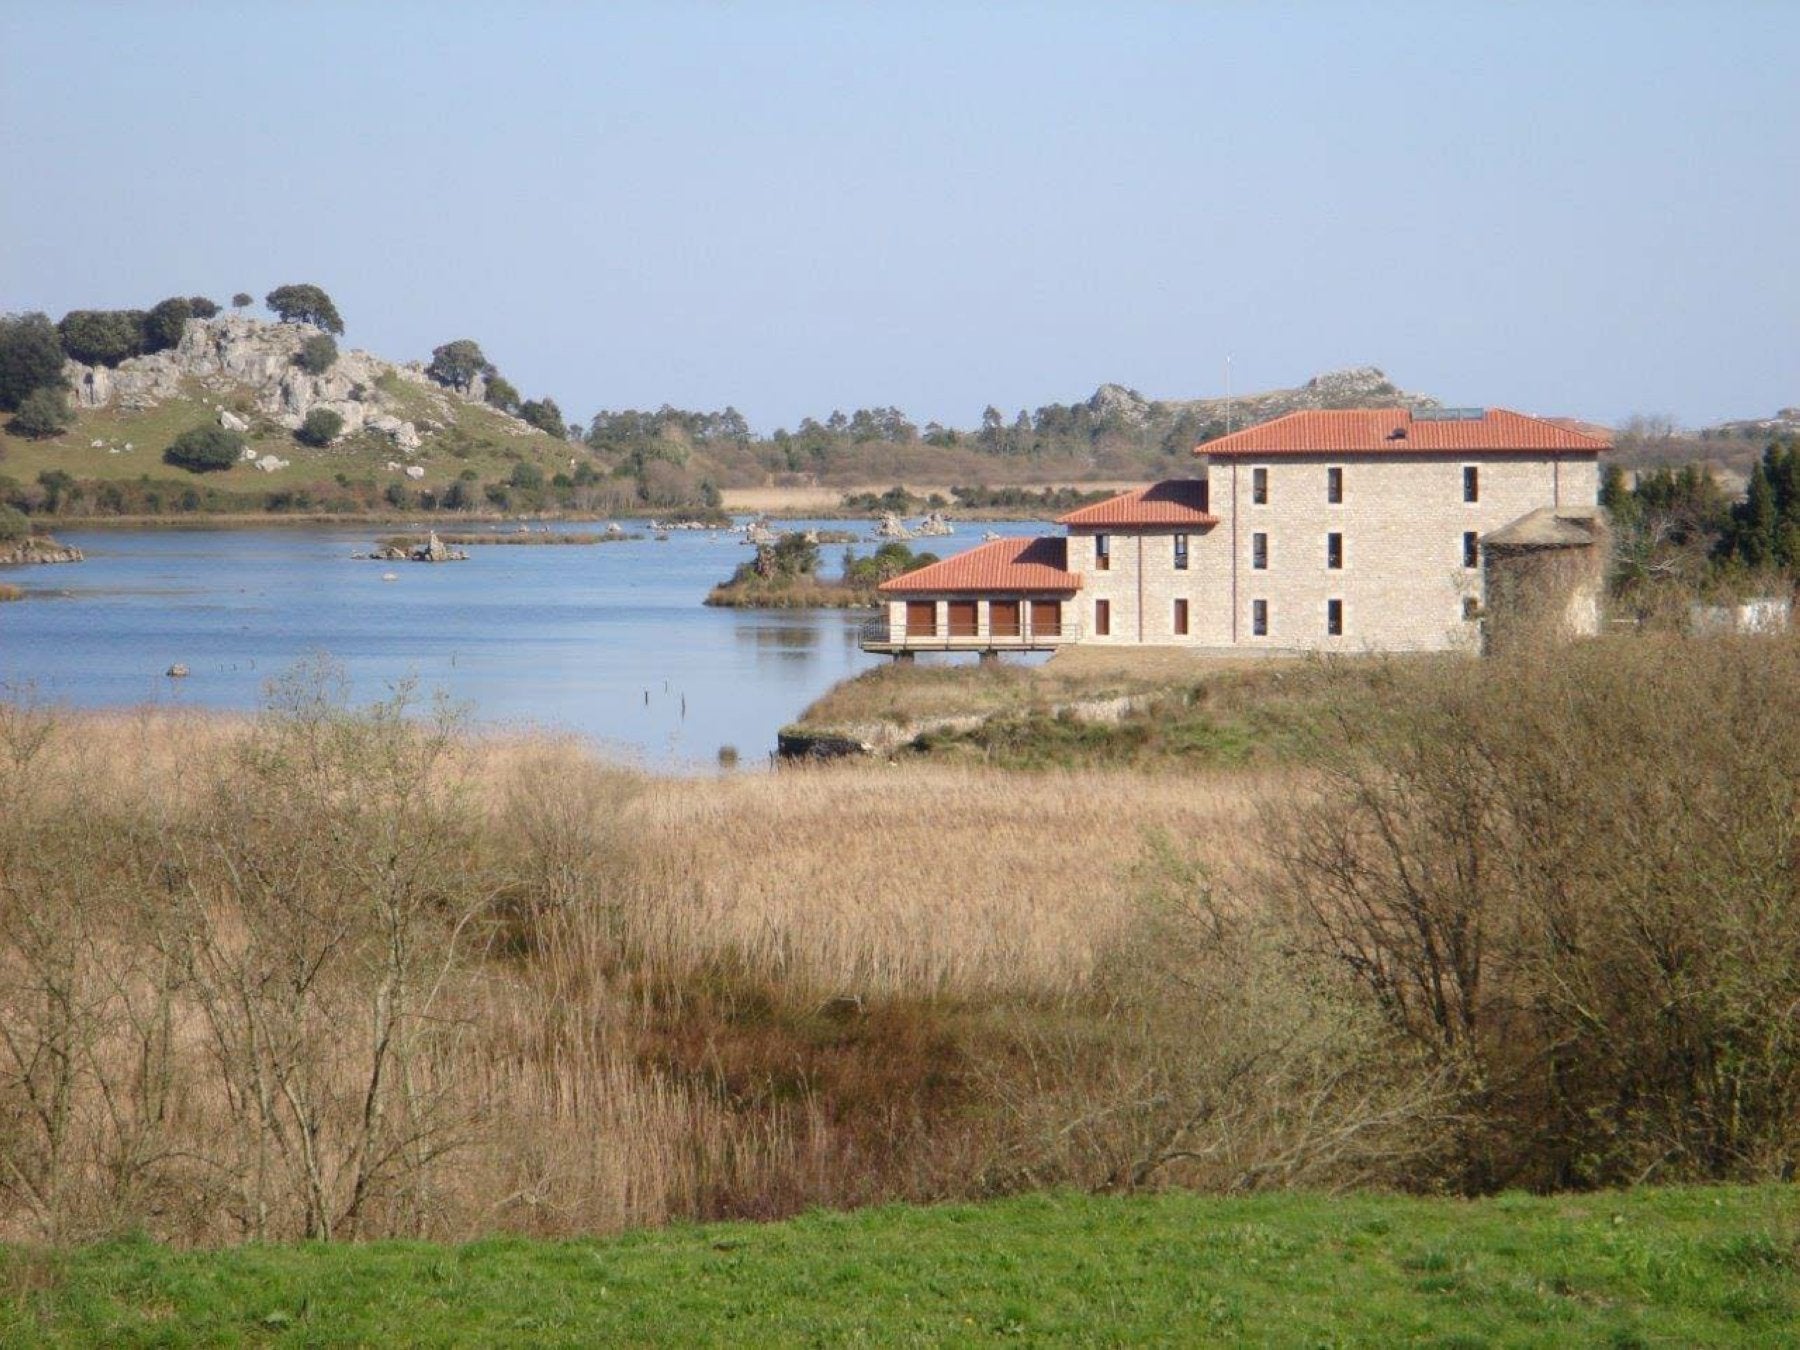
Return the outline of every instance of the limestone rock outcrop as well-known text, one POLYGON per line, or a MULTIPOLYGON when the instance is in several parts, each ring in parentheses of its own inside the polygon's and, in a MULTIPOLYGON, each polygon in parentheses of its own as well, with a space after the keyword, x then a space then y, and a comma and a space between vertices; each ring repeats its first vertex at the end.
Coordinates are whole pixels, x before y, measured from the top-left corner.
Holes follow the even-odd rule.
POLYGON ((25 565, 82 562, 84 555, 80 549, 62 544, 47 536, 27 536, 21 539, 0 542, 0 565, 25 565))
MULTIPOLYGON (((426 389, 436 426, 455 426, 459 408, 479 401, 479 391, 463 394, 437 386, 426 377, 421 363, 394 364, 361 350, 343 351, 324 373, 310 373, 295 363, 302 345, 321 331, 311 325, 268 322, 228 312, 206 320, 189 320, 178 346, 166 351, 131 358, 112 368, 66 362, 64 372, 77 406, 89 409, 112 407, 142 411, 174 398, 249 392, 256 413, 292 430, 300 427, 309 411, 324 408, 342 417, 344 437, 370 427, 391 437, 399 449, 416 450, 424 443, 419 427, 399 414, 405 410, 381 385, 397 380, 426 389)), ((490 408, 512 435, 531 436, 543 434, 520 419, 490 408)), ((222 406, 217 417, 221 426, 238 431, 250 430, 250 419, 222 406)))

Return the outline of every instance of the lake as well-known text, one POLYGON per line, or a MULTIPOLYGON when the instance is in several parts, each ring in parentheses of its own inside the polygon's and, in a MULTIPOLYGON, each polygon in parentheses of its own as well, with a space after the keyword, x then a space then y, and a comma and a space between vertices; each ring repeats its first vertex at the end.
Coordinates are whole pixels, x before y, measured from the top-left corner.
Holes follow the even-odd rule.
MULTIPOLYGON (((755 764, 774 749, 776 731, 832 685, 885 659, 858 650, 863 612, 708 610, 700 601, 751 552, 736 533, 675 531, 668 538, 584 546, 475 546, 470 561, 440 565, 353 560, 380 533, 400 533, 401 527, 280 527, 241 529, 69 530, 56 535, 87 553, 81 564, 0 569, 0 579, 28 590, 26 600, 0 605, 0 695, 84 708, 158 705, 243 710, 263 705, 267 680, 322 652, 343 668, 357 703, 383 698, 410 678, 425 695, 441 690, 480 724, 565 731, 586 737, 611 754, 667 770, 712 766, 725 745, 755 764), (186 680, 164 676, 175 662, 190 668, 186 680)), ((1012 536, 1052 529, 1040 522, 959 525, 957 537, 914 542, 944 556, 977 543, 985 529, 1012 536)), ((784 528, 858 529, 864 555, 875 547, 872 522, 793 522, 784 528)), ((824 545, 825 572, 835 575, 844 545, 824 545)), ((591 524, 551 525, 552 530, 594 531, 591 524)))

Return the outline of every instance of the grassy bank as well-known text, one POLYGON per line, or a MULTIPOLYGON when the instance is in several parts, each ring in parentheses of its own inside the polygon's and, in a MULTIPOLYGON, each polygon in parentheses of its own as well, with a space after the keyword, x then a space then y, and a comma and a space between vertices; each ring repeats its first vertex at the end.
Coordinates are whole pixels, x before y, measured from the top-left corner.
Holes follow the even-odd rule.
POLYGON ((714 607, 773 609, 874 609, 880 602, 874 588, 847 585, 810 576, 765 578, 750 576, 718 584, 711 588, 703 604, 714 607))
POLYGON ((1642 1191, 1558 1200, 1509 1196, 1480 1202, 1302 1195, 1226 1200, 1175 1194, 1139 1198, 1035 1197, 981 1205, 811 1215, 777 1225, 713 1225, 597 1242, 536 1243, 502 1238, 464 1246, 265 1247, 186 1255, 135 1240, 51 1256, 16 1250, 0 1258, 0 1335, 18 1343, 270 1343, 799 1344, 1025 1341, 1375 1345, 1403 1344, 1770 1345, 1786 1343, 1800 1310, 1800 1205, 1791 1186, 1642 1191))
POLYGON ((870 728, 898 728, 913 737, 900 752, 908 756, 1009 768, 1144 767, 1241 767, 1302 762, 1317 739, 1328 706, 1368 698, 1381 666, 1353 659, 1333 661, 1219 658, 1173 648, 1112 652, 1072 647, 1040 665, 886 664, 836 686, 804 711, 793 729, 810 734, 845 732, 867 740, 870 728))
POLYGON ((0 583, 0 603, 22 600, 25 593, 23 589, 6 583, 0 583))

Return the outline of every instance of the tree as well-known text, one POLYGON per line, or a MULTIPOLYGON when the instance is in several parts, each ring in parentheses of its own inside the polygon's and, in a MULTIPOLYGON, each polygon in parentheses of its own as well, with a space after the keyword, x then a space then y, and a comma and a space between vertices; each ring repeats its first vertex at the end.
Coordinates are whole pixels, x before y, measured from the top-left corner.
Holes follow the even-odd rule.
POLYGON ((74 423, 75 414, 68 404, 65 392, 60 388, 52 386, 41 386, 27 394, 21 402, 8 427, 13 434, 34 439, 47 439, 58 435, 74 423))
POLYGON ((29 522, 23 514, 10 506, 0 503, 0 542, 9 542, 26 537, 30 530, 29 522))
POLYGON ((329 333, 342 335, 344 324, 332 300, 324 290, 316 285, 308 283, 283 285, 272 290, 265 298, 265 302, 282 322, 300 322, 311 323, 329 333))
POLYGON ((1800 447, 1771 443, 1750 476, 1745 500, 1733 507, 1719 550, 1720 557, 1737 560, 1752 568, 1768 566, 1791 568, 1800 566, 1800 447))
POLYGON ((193 314, 191 301, 177 297, 163 300, 154 306, 145 317, 143 328, 145 352, 155 352, 173 348, 180 344, 188 320, 193 314))
POLYGON ((540 491, 544 487, 545 479, 542 471, 535 465, 525 462, 520 462, 514 466, 507 481, 511 487, 527 491, 540 491))
POLYGON ((520 405, 520 396, 516 386, 495 372, 489 376, 484 394, 485 401, 491 406, 509 413, 517 413, 520 405))
POLYGON ((307 338, 294 357, 294 364, 310 374, 319 375, 328 371, 338 356, 338 346, 330 335, 322 333, 307 338))
POLYGON ((207 425, 180 434, 165 451, 163 457, 165 463, 197 473, 225 470, 237 463, 245 444, 243 435, 215 425, 207 425))
POLYGON ((478 344, 473 339, 458 339, 434 348, 431 362, 426 369, 426 375, 438 383, 466 393, 477 376, 492 376, 496 370, 486 358, 478 344))
POLYGON ((57 326, 63 349, 70 359, 86 364, 112 367, 144 350, 146 313, 138 310, 77 310, 66 314, 57 326))
POLYGON ((209 298, 202 296, 193 296, 188 298, 188 302, 192 316, 199 319, 209 319, 215 317, 220 311, 220 306, 209 298))
POLYGON ((252 294, 240 291, 232 296, 232 306, 236 309, 248 308, 253 302, 252 294))
POLYGON ((305 445, 321 448, 327 446, 341 434, 344 424, 344 418, 335 411, 320 407, 308 412, 301 427, 294 432, 295 439, 305 445))
POLYGON ((37 484, 44 492, 44 511, 50 514, 55 514, 65 499, 75 494, 77 484, 73 476, 62 470, 45 470, 38 475, 37 484))
POLYGON ((528 400, 520 405, 518 415, 525 421, 550 435, 560 438, 566 434, 566 427, 559 407, 553 399, 546 398, 541 400, 528 400))
POLYGON ((1004 433, 1004 424, 1002 415, 997 408, 990 404, 983 410, 981 429, 976 437, 980 444, 990 449, 998 448, 1004 433))
POLYGON ((36 389, 62 386, 64 353, 56 328, 42 312, 0 316, 0 411, 17 410, 26 396, 36 389))

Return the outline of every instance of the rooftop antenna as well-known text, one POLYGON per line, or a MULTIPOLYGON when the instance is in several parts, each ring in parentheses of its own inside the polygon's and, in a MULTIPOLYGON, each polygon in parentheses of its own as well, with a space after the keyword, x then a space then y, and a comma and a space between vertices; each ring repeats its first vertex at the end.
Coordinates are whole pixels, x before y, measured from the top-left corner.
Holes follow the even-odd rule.
POLYGON ((1232 355, 1226 354, 1224 375, 1226 434, 1231 434, 1234 429, 1234 405, 1232 397, 1232 355))

